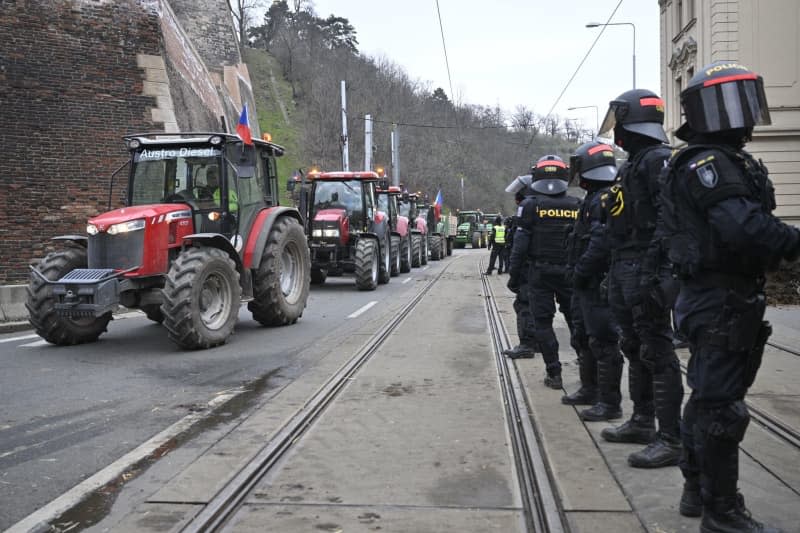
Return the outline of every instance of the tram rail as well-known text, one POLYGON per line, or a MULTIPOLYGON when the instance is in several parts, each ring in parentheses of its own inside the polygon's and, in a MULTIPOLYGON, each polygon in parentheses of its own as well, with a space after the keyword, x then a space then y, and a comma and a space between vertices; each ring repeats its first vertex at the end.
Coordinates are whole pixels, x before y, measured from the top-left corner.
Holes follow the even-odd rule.
POLYGON ((503 350, 510 347, 509 336, 500 315, 491 285, 486 277, 482 275, 485 266, 481 260, 478 268, 482 283, 486 313, 506 411, 506 417, 509 427, 518 474, 527 530, 536 533, 562 533, 569 530, 565 526, 566 522, 557 499, 552 475, 543 457, 542 446, 527 404, 522 382, 515 365, 503 355, 503 350))

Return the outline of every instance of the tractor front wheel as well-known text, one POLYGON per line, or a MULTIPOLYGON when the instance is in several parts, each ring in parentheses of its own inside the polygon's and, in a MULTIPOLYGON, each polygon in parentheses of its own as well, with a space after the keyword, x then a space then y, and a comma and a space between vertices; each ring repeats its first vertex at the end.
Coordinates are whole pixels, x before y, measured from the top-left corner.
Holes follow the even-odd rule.
POLYGON ((422 256, 421 252, 422 250, 422 236, 419 234, 412 234, 411 239, 412 244, 411 248, 412 254, 412 267, 417 268, 421 266, 422 256))
POLYGON ((359 238, 356 244, 355 257, 355 269, 356 285, 359 290, 375 290, 378 284, 379 262, 379 257, 378 242, 371 238, 359 238))
POLYGON ((195 349, 208 348, 225 343, 232 333, 237 319, 241 300, 241 290, 238 273, 234 261, 221 249, 201 247, 191 247, 180 253, 168 272, 163 293, 164 298, 161 309, 170 339, 183 349, 195 349))
POLYGON ((400 237, 392 234, 391 239, 391 276, 395 277, 399 275, 401 271, 400 243, 400 237))
POLYGON ((434 235, 431 244, 431 259, 435 261, 441 260, 443 258, 442 247, 442 238, 438 235, 434 235))
POLYGON ((429 239, 429 235, 422 235, 421 239, 422 245, 420 263, 421 261, 421 265, 427 265, 428 261, 428 257, 429 245, 428 246, 429 239))
POLYGON ((401 243, 400 258, 400 273, 407 273, 411 270, 413 261, 412 256, 412 251, 411 234, 407 234, 405 239, 402 239, 401 243))
MULTIPOLYGON (((282 217, 277 220, 270 231, 261 261, 254 280, 254 299, 247 305, 254 319, 265 326, 281 326, 295 323, 302 314, 308 297, 310 280, 310 259, 309 250, 302 227, 296 219, 289 217, 282 217)), ((323 273, 321 282, 324 282, 327 273, 323 273)))
POLYGON ((472 239, 471 243, 473 249, 477 249, 482 247, 481 239, 481 235, 480 232, 474 232, 472 235, 472 239))
MULTIPOLYGON (((53 294, 53 288, 32 272, 28 286, 26 306, 29 314, 29 320, 37 334, 48 342, 58 345, 72 345, 93 342, 104 332, 111 317, 110 312, 98 317, 72 318, 60 315, 55 308, 56 299, 53 294)), ((48 254, 35 268, 48 280, 56 281, 76 268, 87 268, 87 251, 80 246, 48 254)))
POLYGON ((388 233, 380 250, 381 256, 381 262, 379 276, 379 284, 385 284, 390 281, 391 273, 391 244, 390 235, 388 233))

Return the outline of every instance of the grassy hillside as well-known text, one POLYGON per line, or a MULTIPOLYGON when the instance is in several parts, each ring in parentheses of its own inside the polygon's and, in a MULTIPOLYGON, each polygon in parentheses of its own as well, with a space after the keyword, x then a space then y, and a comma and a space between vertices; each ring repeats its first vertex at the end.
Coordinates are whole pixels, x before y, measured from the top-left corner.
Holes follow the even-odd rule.
POLYGON ((292 205, 285 187, 286 181, 296 169, 306 167, 306 163, 299 159, 299 150, 300 128, 294 118, 297 114, 295 103, 292 98, 292 91, 289 83, 284 80, 281 68, 277 61, 266 51, 246 47, 244 55, 250 75, 257 107, 256 111, 260 128, 263 133, 270 133, 274 142, 286 148, 286 154, 278 160, 279 180, 281 191, 281 205, 292 205))

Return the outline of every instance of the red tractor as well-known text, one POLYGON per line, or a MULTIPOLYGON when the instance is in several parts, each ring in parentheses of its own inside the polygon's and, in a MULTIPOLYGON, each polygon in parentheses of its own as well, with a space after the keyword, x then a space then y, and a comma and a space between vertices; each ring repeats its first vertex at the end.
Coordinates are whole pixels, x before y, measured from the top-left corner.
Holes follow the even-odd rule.
POLYGON ((327 277, 354 273, 356 286, 360 290, 374 290, 378 284, 389 283, 392 267, 391 245, 391 232, 388 215, 378 209, 376 192, 379 176, 374 172, 325 172, 311 175, 311 183, 308 200, 301 202, 308 206, 307 229, 311 258, 311 282, 317 284, 324 283, 327 277))
POLYGON ((130 156, 125 206, 88 219, 87 235, 67 235, 54 238, 64 246, 44 258, 32 269, 26 306, 36 332, 51 344, 70 345, 95 341, 104 331, 119 305, 143 310, 149 319, 164 324, 171 340, 184 349, 207 348, 225 343, 234 330, 241 301, 246 301, 254 319, 267 327, 296 323, 305 308, 309 287, 310 260, 299 211, 278 205, 276 158, 285 152, 281 146, 257 139, 245 146, 238 136, 220 133, 147 134, 125 136, 130 156))
POLYGON ((378 209, 388 214, 392 235, 392 273, 393 277, 399 273, 406 273, 411 270, 412 260, 412 251, 411 236, 408 218, 399 215, 399 200, 401 196, 401 189, 396 186, 389 186, 388 188, 378 189, 378 209))
POLYGON ((406 218, 409 222, 409 226, 411 229, 411 244, 412 266, 416 268, 421 266, 427 264, 427 225, 424 219, 420 219, 418 213, 417 204, 418 198, 416 194, 412 194, 404 193, 400 205, 400 215, 406 218))

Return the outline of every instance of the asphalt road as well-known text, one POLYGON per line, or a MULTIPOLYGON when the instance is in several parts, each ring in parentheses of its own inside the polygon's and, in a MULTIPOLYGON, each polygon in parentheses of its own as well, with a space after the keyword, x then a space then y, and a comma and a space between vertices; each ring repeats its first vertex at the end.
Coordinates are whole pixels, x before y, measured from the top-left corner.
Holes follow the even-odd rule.
POLYGON ((262 328, 242 305, 235 334, 225 346, 203 351, 181 351, 168 340, 165 329, 136 312, 116 318, 97 343, 73 347, 54 347, 29 331, 0 336, 0 482, 0 530, 5 529, 111 463, 190 413, 204 410, 216 395, 256 383, 258 393, 268 393, 301 376, 304 368, 293 363, 293 355, 315 343, 324 343, 327 337, 355 330, 364 316, 388 313, 388 302, 410 299, 416 292, 415 285, 439 271, 450 260, 444 260, 400 276, 371 292, 357 291, 350 278, 329 278, 325 285, 312 287, 307 309, 296 325, 280 328, 262 328))

